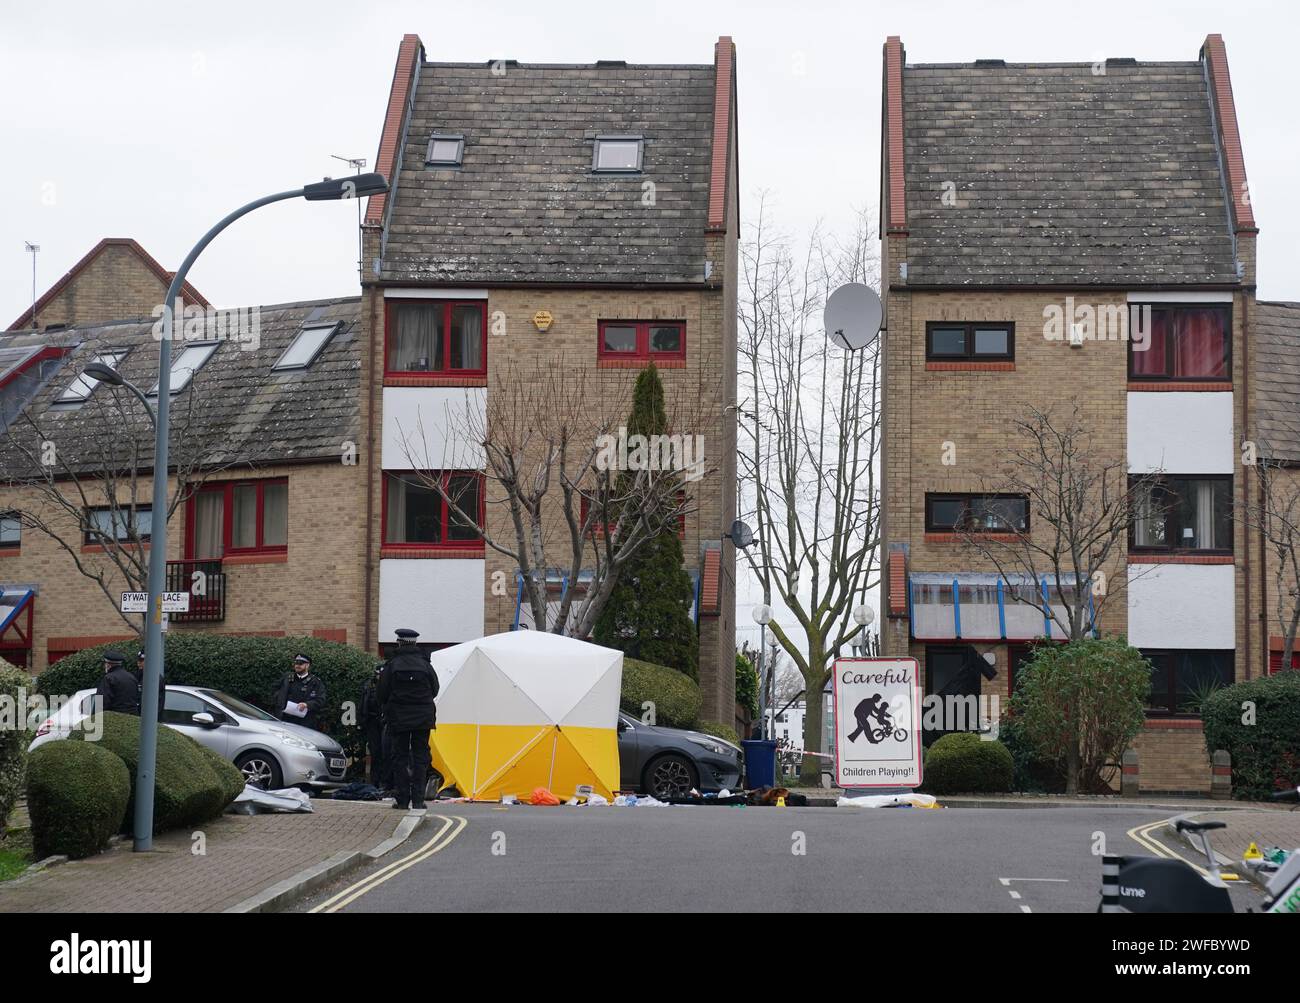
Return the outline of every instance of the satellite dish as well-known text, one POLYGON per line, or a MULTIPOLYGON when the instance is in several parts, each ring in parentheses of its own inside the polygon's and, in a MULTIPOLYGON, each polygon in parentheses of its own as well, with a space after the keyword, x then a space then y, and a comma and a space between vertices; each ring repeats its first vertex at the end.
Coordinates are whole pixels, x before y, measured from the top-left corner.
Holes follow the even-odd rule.
POLYGON ((883 317, 883 309, 880 299, 874 290, 862 283, 848 283, 838 288, 828 297, 824 310, 824 325, 828 337, 839 347, 852 351, 863 349, 871 345, 879 334, 883 317))
POLYGON ((744 521, 737 520, 732 523, 728 536, 736 547, 740 549, 746 549, 754 543, 753 531, 744 521))

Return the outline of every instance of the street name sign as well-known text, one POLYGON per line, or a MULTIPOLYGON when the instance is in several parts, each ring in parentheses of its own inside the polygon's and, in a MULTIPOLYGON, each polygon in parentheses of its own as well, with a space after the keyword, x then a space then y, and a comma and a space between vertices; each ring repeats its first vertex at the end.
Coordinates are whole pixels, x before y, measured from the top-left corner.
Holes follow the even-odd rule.
POLYGON ((843 788, 917 787, 922 783, 922 751, 921 742, 922 700, 919 664, 913 658, 840 658, 834 664, 834 689, 836 732, 836 784, 843 788))
MULTIPOLYGON (((148 592, 122 592, 121 597, 121 613, 148 613, 148 592)), ((166 592, 162 594, 162 613, 188 612, 190 594, 184 590, 177 592, 166 592)))

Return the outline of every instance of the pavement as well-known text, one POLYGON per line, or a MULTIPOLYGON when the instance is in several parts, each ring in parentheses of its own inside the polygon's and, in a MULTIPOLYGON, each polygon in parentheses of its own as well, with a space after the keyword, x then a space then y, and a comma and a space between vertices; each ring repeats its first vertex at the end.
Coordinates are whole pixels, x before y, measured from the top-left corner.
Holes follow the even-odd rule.
POLYGON ((1193 810, 1190 816, 1200 821, 1210 820, 1221 821, 1227 825, 1224 829, 1210 831, 1212 847, 1220 856, 1238 867, 1247 848, 1253 841, 1262 851, 1267 845, 1290 850, 1300 847, 1300 810, 1252 808, 1234 808, 1207 813, 1203 809, 1193 810))
MULTIPOLYGON (((870 809, 674 807, 584 808, 442 804, 429 807, 431 830, 388 858, 328 884, 290 908, 302 912, 687 912, 710 911, 813 912, 1093 912, 1099 901, 1101 852, 1151 854, 1153 848, 1136 837, 1176 813, 1163 808, 1089 804, 1045 808, 870 809)), ((1259 903, 1259 891, 1245 884, 1230 891, 1239 909, 1259 903)))
POLYGON ((249 903, 245 908, 260 908, 257 896, 328 860, 339 861, 386 843, 406 816, 384 803, 313 800, 313 814, 222 815, 199 830, 169 832, 156 836, 152 853, 133 853, 129 840, 119 841, 99 856, 65 863, 0 885, 0 913, 52 912, 219 912, 249 903))

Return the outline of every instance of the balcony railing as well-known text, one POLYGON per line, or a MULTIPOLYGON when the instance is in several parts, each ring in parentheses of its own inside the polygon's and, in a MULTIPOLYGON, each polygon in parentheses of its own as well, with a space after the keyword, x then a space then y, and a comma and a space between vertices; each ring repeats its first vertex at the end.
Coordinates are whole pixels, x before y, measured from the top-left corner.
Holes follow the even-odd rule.
POLYGON ((215 622, 224 621, 226 609, 226 579, 221 560, 182 560, 166 562, 166 590, 170 592, 190 592, 190 607, 188 612, 169 614, 170 621, 177 623, 215 622))

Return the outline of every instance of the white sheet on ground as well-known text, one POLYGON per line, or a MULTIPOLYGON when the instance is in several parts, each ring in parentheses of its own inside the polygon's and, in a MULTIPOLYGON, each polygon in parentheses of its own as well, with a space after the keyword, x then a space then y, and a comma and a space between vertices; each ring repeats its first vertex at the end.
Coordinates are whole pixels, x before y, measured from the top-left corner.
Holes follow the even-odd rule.
POLYGON ((838 798, 837 805, 841 807, 889 807, 906 805, 927 808, 934 807, 937 802, 933 796, 922 794, 911 793, 907 794, 842 796, 838 798))
POLYGON ((314 812, 308 793, 293 788, 270 791, 264 791, 247 784, 243 791, 227 809, 227 813, 248 814, 298 812, 314 812))

